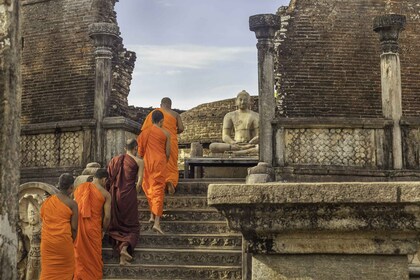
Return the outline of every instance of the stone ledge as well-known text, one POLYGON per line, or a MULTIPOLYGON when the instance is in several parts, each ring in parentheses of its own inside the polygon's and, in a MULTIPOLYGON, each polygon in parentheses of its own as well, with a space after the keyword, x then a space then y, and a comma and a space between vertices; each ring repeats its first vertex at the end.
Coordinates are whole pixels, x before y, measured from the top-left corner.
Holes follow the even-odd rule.
POLYGON ((383 182, 364 183, 360 182, 326 183, 280 183, 250 184, 210 184, 208 192, 208 205, 216 208, 227 218, 230 229, 241 232, 248 243, 248 252, 259 254, 312 254, 316 253, 339 254, 348 254, 403 255, 416 253, 419 243, 420 215, 420 182, 383 182))
POLYGON ((123 117, 105 117, 102 124, 105 129, 123 129, 127 131, 131 132, 135 134, 139 134, 140 130, 141 124, 130 119, 123 117))
POLYGON ((56 132, 58 129, 62 132, 73 131, 79 131, 88 128, 94 128, 97 122, 93 119, 81 119, 79 120, 52 122, 29 124, 22 125, 21 130, 22 134, 26 135, 31 134, 38 134, 56 132))
POLYGON ((283 204, 287 203, 306 204, 315 204, 320 203, 324 204, 361 203, 373 203, 377 204, 384 203, 414 203, 420 206, 420 182, 350 182, 342 183, 338 182, 322 183, 280 183, 276 182, 251 185, 241 184, 210 184, 208 191, 208 204, 211 206, 217 206, 221 204, 241 204, 245 205, 256 204, 283 204))
POLYGON ((376 128, 380 129, 393 124, 392 120, 380 118, 346 118, 342 117, 322 118, 311 117, 291 118, 281 118, 279 117, 272 121, 273 126, 279 128, 283 127, 284 128, 341 128, 339 129, 348 128, 376 128))

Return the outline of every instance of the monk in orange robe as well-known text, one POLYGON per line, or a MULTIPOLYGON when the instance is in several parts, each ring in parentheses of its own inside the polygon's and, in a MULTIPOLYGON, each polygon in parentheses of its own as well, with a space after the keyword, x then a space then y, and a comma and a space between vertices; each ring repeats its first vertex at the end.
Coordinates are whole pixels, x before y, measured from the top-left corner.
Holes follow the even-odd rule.
POLYGON ((74 257, 74 247, 73 242, 77 236, 78 220, 78 210, 77 203, 69 197, 73 191, 74 178, 70 173, 60 175, 58 187, 60 192, 46 199, 42 204, 40 213, 42 221, 41 240, 41 280, 56 279, 60 279, 69 280, 73 279, 74 267, 75 262, 74 257))
POLYGON ((95 280, 102 279, 103 270, 102 249, 102 241, 103 235, 102 228, 105 232, 108 228, 110 220, 111 198, 110 194, 104 189, 108 175, 106 169, 98 169, 95 174, 93 182, 88 182, 78 185, 74 193, 75 200, 78 204, 79 215, 78 228, 78 235, 75 244, 75 259, 76 263, 74 277, 75 280, 95 280))
MULTIPOLYGON (((169 194, 173 194, 178 183, 179 178, 178 165, 178 143, 177 134, 184 132, 184 127, 181 118, 179 114, 171 109, 172 105, 171 98, 166 97, 161 100, 161 104, 159 109, 155 109, 162 112, 164 116, 163 128, 167 130, 170 134, 171 138, 171 152, 167 167, 166 186, 168 190, 169 194)), ((152 111, 146 118, 144 122, 141 130, 143 131, 152 126, 152 111)))
POLYGON ((160 225, 160 218, 163 212, 163 206, 166 182, 167 174, 166 175, 167 170, 166 166, 169 159, 171 146, 170 141, 170 134, 164 129, 162 127, 164 120, 164 114, 159 110, 155 110, 152 114, 152 119, 153 125, 141 133, 138 140, 138 152, 144 161, 144 171, 142 187, 146 196, 147 197, 151 214, 149 221, 154 223, 153 230, 163 234, 160 225))

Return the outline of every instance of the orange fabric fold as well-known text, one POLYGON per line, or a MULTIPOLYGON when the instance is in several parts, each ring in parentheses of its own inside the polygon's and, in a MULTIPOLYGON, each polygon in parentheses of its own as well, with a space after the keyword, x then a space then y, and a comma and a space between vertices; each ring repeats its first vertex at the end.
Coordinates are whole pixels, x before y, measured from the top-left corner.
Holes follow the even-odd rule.
POLYGON ((55 195, 53 195, 46 200, 42 205, 40 213, 42 221, 41 242, 41 274, 40 279, 44 280, 53 279, 73 279, 74 267, 75 263, 74 256, 74 247, 72 237, 70 220, 72 216, 72 210, 55 195))
POLYGON ((89 181, 78 186, 74 194, 75 199, 78 204, 79 217, 78 222, 78 232, 75 244, 75 265, 74 280, 95 280, 102 279, 103 262, 102 259, 102 215, 105 199, 101 192, 96 188, 94 184, 89 181))
MULTIPOLYGON (((167 172, 166 181, 172 183, 175 188, 178 184, 179 177, 178 164, 178 149, 177 126, 177 119, 171 114, 162 109, 157 109, 162 112, 164 116, 163 128, 167 130, 170 134, 171 138, 171 149, 170 156, 169 160, 167 164, 167 172)), ((141 129, 143 131, 152 126, 153 126, 151 115, 152 115, 152 111, 146 118, 141 129)))
POLYGON ((148 200, 150 211, 157 216, 162 216, 163 211, 164 193, 166 182, 167 165, 165 149, 166 151, 166 136, 162 130, 156 126, 152 126, 142 132, 138 138, 138 145, 139 154, 144 160, 144 170, 142 188, 148 200))

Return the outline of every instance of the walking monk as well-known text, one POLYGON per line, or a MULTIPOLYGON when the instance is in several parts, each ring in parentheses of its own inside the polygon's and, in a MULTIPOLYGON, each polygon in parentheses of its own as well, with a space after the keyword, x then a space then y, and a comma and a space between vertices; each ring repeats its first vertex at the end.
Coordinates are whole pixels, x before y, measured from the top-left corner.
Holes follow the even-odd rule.
POLYGON ((117 156, 111 159, 108 165, 108 169, 109 178, 107 182, 107 189, 111 195, 111 220, 109 228, 109 239, 115 250, 120 255, 120 265, 127 265, 132 259, 132 255, 138 239, 140 227, 138 213, 138 204, 137 195, 140 190, 143 174, 143 160, 137 157, 137 149, 138 147, 136 139, 129 139, 126 144, 126 154, 117 156))
POLYGON ((42 221, 41 240, 41 280, 54 279, 60 279, 69 280, 73 279, 74 267, 75 262, 74 257, 74 247, 73 242, 76 238, 78 225, 78 210, 76 202, 69 197, 73 191, 74 178, 71 174, 65 173, 60 176, 58 186, 60 192, 46 199, 42 205, 40 213, 42 221))
POLYGON ((151 213, 149 222, 154 222, 153 230, 163 234, 160 225, 160 218, 163 212, 163 206, 165 189, 167 174, 166 175, 167 170, 166 166, 170 155, 171 146, 170 141, 170 134, 164 129, 162 127, 164 120, 164 115, 159 109, 152 112, 152 118, 153 126, 150 127, 142 131, 139 137, 139 146, 138 148, 139 154, 144 160, 144 176, 142 186, 145 194, 148 200, 149 206, 151 213))
MULTIPOLYGON (((172 105, 171 99, 165 96, 161 101, 160 108, 153 111, 158 110, 162 112, 164 116, 163 128, 167 130, 170 134, 171 138, 171 152, 167 167, 166 187, 167 187, 169 194, 173 194, 178 183, 179 178, 178 167, 178 143, 177 134, 184 132, 184 127, 181 118, 179 114, 171 109, 172 105)), ((141 130, 143 131, 152 126, 152 111, 146 118, 144 122, 141 130)))
POLYGON ((79 214, 78 229, 78 235, 75 244, 75 280, 95 280, 102 279, 103 262, 102 259, 102 239, 103 237, 102 228, 105 232, 108 228, 110 220, 110 215, 111 195, 104 189, 108 175, 106 169, 98 169, 94 176, 93 182, 87 182, 79 185, 73 194, 78 205, 79 214))

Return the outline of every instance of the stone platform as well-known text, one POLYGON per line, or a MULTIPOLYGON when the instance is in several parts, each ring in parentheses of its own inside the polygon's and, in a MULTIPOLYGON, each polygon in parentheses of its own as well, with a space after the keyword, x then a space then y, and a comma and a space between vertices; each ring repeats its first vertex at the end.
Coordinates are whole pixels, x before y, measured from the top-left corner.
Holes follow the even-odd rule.
MULTIPOLYGON (((209 186, 208 203, 223 213, 228 220, 231 229, 242 233, 247 243, 247 252, 252 254, 252 279, 321 279, 325 280, 334 279, 409 279, 409 267, 408 256, 417 253, 420 242, 420 182, 377 182, 373 183, 341 182, 339 183, 272 183, 248 185, 244 184, 213 184, 209 186)), ((415 276, 413 267, 411 275, 415 276)))
POLYGON ((234 158, 216 157, 198 157, 194 158, 185 158, 184 165, 184 178, 202 178, 204 177, 209 178, 213 177, 220 176, 227 178, 232 177, 241 178, 245 178, 247 174, 247 168, 255 166, 258 164, 258 158, 254 157, 238 157, 234 158), (210 168, 217 168, 216 172, 212 172, 210 168))

